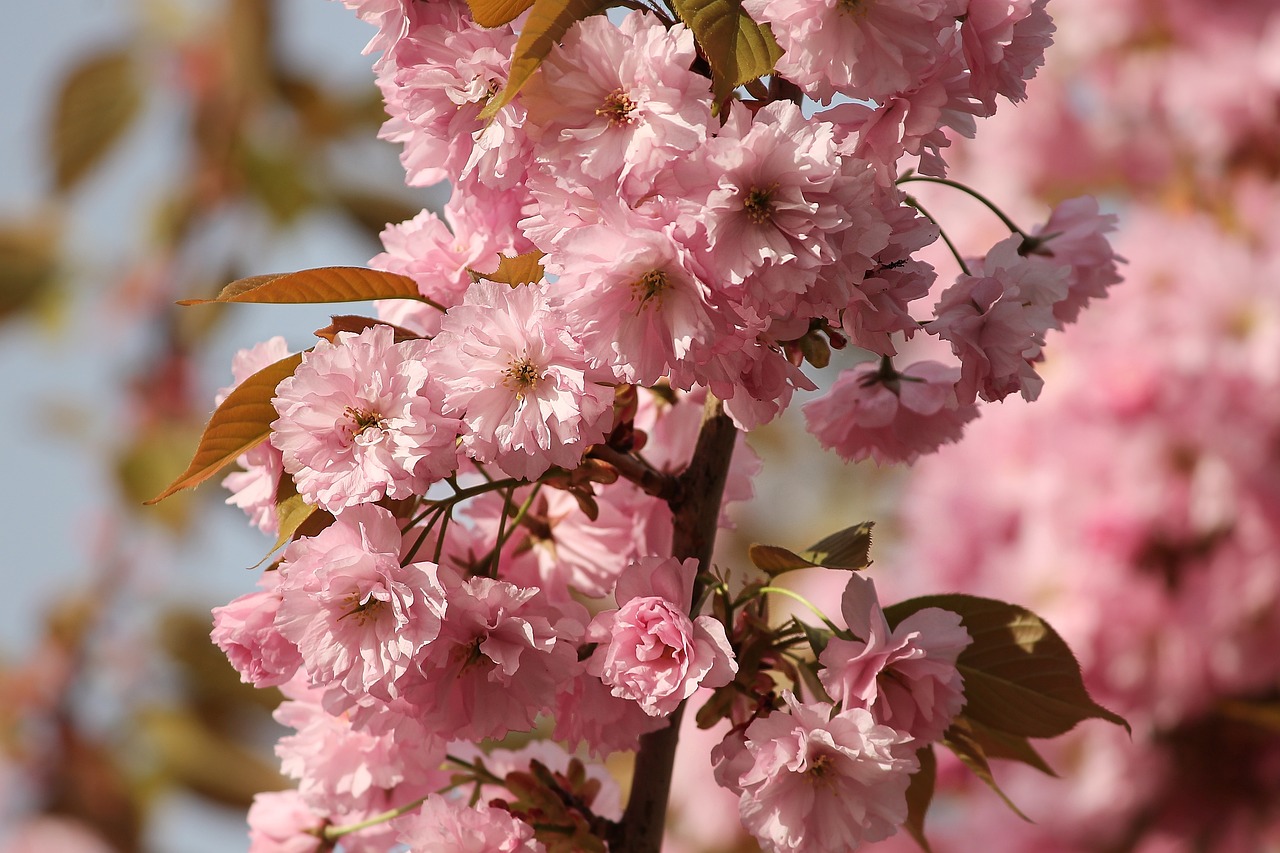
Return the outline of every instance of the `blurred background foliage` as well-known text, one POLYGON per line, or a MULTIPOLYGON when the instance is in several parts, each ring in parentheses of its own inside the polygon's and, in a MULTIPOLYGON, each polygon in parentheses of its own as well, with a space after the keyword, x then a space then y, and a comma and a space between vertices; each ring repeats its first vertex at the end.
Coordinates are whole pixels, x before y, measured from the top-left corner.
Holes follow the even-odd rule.
POLYGON ((243 571, 269 547, 210 488, 143 508, 186 463, 212 406, 212 393, 230 380, 229 353, 271 333, 305 335, 324 315, 253 319, 219 306, 183 310, 175 300, 214 295, 226 282, 253 273, 328 263, 361 264, 375 253, 384 223, 409 219, 435 198, 406 188, 393 150, 374 141, 383 109, 361 48, 368 33, 339 4, 233 0, 116 2, 37 4, 15 15, 5 39, 28 39, 44 28, 68 30, 41 75, 32 50, 13 45, 4 96, 16 117, 7 136, 0 215, 0 365, 13 380, 18 437, 31 439, 7 450, 17 481, 3 531, 14 542, 4 568, 13 610, 0 655, 0 850, 225 850, 244 845, 243 816, 255 792, 284 786, 269 748, 278 734, 269 716, 279 695, 244 686, 209 639, 209 608, 253 583, 243 571), (179 828, 183 814, 206 804, 221 806, 208 837, 179 828), (203 551, 205 569, 230 576, 184 588, 192 573, 165 574, 203 551), (71 461, 65 482, 45 462, 53 457, 71 461))

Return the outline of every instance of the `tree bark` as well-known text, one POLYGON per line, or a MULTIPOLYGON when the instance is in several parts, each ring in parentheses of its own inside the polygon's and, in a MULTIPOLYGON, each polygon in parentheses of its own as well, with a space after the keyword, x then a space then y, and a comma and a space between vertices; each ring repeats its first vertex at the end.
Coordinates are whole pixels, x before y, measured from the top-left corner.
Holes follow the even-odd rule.
MULTIPOLYGON (((724 411, 720 401, 708 393, 703 419, 693 456, 688 467, 679 477, 676 494, 668 501, 673 513, 672 555, 678 559, 696 558, 700 577, 710 569, 725 483, 738 431, 724 411)), ((642 736, 636 759, 631 792, 613 849, 619 853, 659 853, 662 842, 674 760, 684 708, 683 704, 669 717, 669 725, 658 731, 642 736)), ((695 582, 694 602, 698 602, 703 582, 695 582)))

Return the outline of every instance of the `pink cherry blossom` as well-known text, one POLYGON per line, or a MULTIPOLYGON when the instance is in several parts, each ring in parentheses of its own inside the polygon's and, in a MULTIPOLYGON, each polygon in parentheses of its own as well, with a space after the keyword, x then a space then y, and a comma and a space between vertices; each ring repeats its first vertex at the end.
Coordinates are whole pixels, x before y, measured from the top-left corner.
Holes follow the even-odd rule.
POLYGON ((776 70, 803 88, 815 100, 828 101, 837 93, 853 98, 877 101, 914 87, 940 51, 943 35, 954 27, 955 17, 948 15, 950 3, 945 0, 822 0, 816 3, 793 0, 749 0, 743 5, 755 19, 768 22, 785 52, 776 70))
POLYGON ((957 613, 930 607, 915 611, 891 631, 878 601, 873 580, 855 573, 851 576, 842 599, 842 613, 857 641, 833 637, 818 658, 824 668, 818 677, 830 696, 845 708, 862 707, 869 709, 877 722, 914 737, 920 744, 938 740, 964 704, 963 680, 956 666, 956 658, 972 642, 957 613))
POLYGON ((826 449, 834 449, 846 462, 871 458, 880 464, 912 461, 960 438, 965 424, 978 416, 976 406, 958 404, 954 387, 960 376, 959 369, 928 361, 911 365, 899 372, 885 362, 879 367, 869 363, 842 372, 826 395, 806 403, 803 408, 808 429, 826 449))
MULTIPOLYGON (((226 500, 228 504, 239 506, 249 516, 252 523, 265 533, 274 534, 278 526, 276 503, 279 483, 283 470, 281 454, 270 442, 262 442, 236 459, 236 464, 242 469, 227 475, 221 484, 232 493, 226 500)), ((216 404, 220 406, 232 390, 258 371, 290 355, 287 343, 283 337, 277 336, 234 355, 232 366, 234 382, 217 393, 216 404)))
POLYGON ((307 501, 335 513, 349 506, 386 497, 404 498, 423 491, 430 484, 457 469, 456 438, 460 427, 456 420, 440 414, 440 393, 423 360, 427 341, 407 341, 396 345, 391 328, 378 324, 358 334, 340 332, 333 344, 321 339, 291 377, 280 383, 273 403, 280 416, 272 425, 271 443, 281 451, 285 470, 294 476, 299 492, 307 501))
POLYGON ((356 728, 347 714, 335 715, 323 709, 321 692, 309 689, 297 680, 283 690, 289 698, 274 711, 275 721, 296 731, 279 739, 276 750, 284 774, 298 780, 298 791, 314 809, 326 812, 378 811, 394 790, 395 798, 402 800, 425 794, 448 781, 448 773, 439 768, 444 759, 445 741, 421 737, 422 731, 410 725, 377 732, 356 728))
POLYGON ((313 813, 296 790, 284 790, 256 794, 248 812, 250 853, 320 853, 322 842, 316 831, 326 824, 324 816, 313 813))
POLYGON ((297 644, 312 684, 337 687, 356 698, 370 692, 386 700, 399 694, 395 682, 411 668, 416 654, 439 634, 445 609, 444 593, 434 563, 400 564, 401 532, 393 515, 377 505, 362 505, 346 510, 332 525, 314 537, 297 540, 286 549, 281 569, 281 602, 276 621, 280 633, 297 644))
POLYGON ((1016 103, 1026 97, 1026 83, 1043 63, 1044 51, 1052 41, 1053 23, 1046 11, 1047 0, 968 0, 965 18, 960 29, 971 91, 993 112, 997 93, 1016 103))
POLYGON ((522 588, 483 576, 465 579, 447 578, 448 609, 438 637, 423 649, 416 662, 416 673, 406 686, 406 695, 429 727, 455 738, 472 739, 495 738, 530 728, 538 715, 553 704, 559 682, 572 678, 579 668, 574 644, 584 629, 580 622, 566 621, 547 604, 536 588, 522 588))
POLYGON ((290 680, 303 663, 296 645, 281 634, 274 622, 280 605, 279 572, 266 572, 258 583, 262 590, 241 596, 226 605, 214 608, 212 613, 214 625, 211 635, 213 641, 227 656, 231 664, 240 674, 242 681, 261 687, 278 686, 290 680))
POLYGON ((431 341, 431 369, 444 387, 444 410, 460 417, 464 427, 461 447, 479 462, 494 462, 511 476, 533 480, 553 465, 575 468, 588 445, 602 441, 612 419, 613 389, 597 381, 604 378, 590 367, 580 344, 569 335, 563 316, 536 286, 509 287, 481 280, 469 289, 464 303, 450 311, 442 322, 441 333, 431 341))
POLYGON ((470 807, 459 801, 447 799, 437 794, 431 794, 417 812, 398 821, 400 843, 407 844, 414 853, 545 853, 545 847, 534 838, 533 827, 517 819, 505 810, 481 805, 470 807))
POLYGON ((998 401, 1017 391, 1027 400, 1035 400, 1043 384, 1033 365, 1041 360, 1045 333, 1058 325, 1053 307, 1068 296, 1069 266, 1046 264, 1019 255, 1021 237, 1013 235, 994 246, 982 262, 973 265, 973 275, 961 275, 943 294, 935 308, 935 320, 928 325, 928 331, 949 342, 962 364, 956 396, 962 404, 971 403, 977 395, 988 401, 998 401))
POLYGON ((543 170, 579 178, 586 185, 599 185, 604 193, 621 191, 624 199, 632 203, 648 192, 655 176, 675 159, 688 154, 704 141, 711 118, 709 79, 690 70, 696 55, 693 34, 681 24, 669 29, 652 14, 636 11, 627 15, 617 26, 604 16, 589 17, 574 24, 521 93, 528 115, 524 128, 537 145, 543 170))
POLYGON ((1048 221, 1034 231, 1030 247, 1021 250, 1035 258, 1043 257, 1052 263, 1066 265, 1070 270, 1067 295, 1052 305, 1055 317, 1060 324, 1073 323, 1080 312, 1091 300, 1104 297, 1110 287, 1121 280, 1116 264, 1124 260, 1117 255, 1104 235, 1115 229, 1117 218, 1114 214, 1100 214, 1096 199, 1086 196, 1066 200, 1055 207, 1048 221))
POLYGON ((586 664, 588 673, 599 676, 615 696, 634 700, 650 716, 668 716, 700 686, 714 688, 729 683, 738 669, 722 623, 710 616, 689 617, 686 613, 690 605, 697 561, 689 558, 682 563, 674 558, 645 557, 622 572, 615 590, 618 609, 597 614, 588 629, 587 640, 601 644, 586 664))
POLYGON ((489 125, 479 119, 480 110, 505 83, 517 35, 510 25, 484 29, 471 20, 466 4, 452 0, 441 0, 427 4, 415 4, 415 19, 391 55, 377 66, 378 80, 390 117, 380 134, 384 139, 405 144, 401 159, 411 185, 427 185, 459 178, 469 171, 494 186, 510 187, 523 177, 528 143, 518 129, 523 119, 523 107, 508 104, 489 125))
POLYGON ((801 704, 788 693, 786 710, 778 710, 748 725, 744 745, 752 763, 736 782, 741 789, 740 814, 744 825, 756 838, 767 853, 843 853, 859 849, 864 842, 879 841, 892 835, 907 817, 906 787, 917 766, 914 741, 907 735, 875 722, 870 712, 857 707, 834 713, 831 705, 801 704))
POLYGON ((714 306, 712 290, 674 225, 626 214, 608 207, 600 224, 577 229, 559 245, 554 270, 559 275, 549 292, 561 300, 570 322, 581 330, 581 342, 593 360, 610 368, 620 381, 651 386, 666 375, 673 386, 685 389, 708 378, 700 368, 701 356, 722 336, 730 333, 714 306))

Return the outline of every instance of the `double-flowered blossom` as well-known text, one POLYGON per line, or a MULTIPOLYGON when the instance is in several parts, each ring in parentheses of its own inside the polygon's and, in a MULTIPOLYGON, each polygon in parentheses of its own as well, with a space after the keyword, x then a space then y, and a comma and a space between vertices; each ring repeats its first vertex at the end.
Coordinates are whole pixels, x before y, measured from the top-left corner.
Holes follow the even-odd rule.
POLYGON ((976 397, 997 402, 1012 393, 1020 393, 1027 400, 1035 400, 1044 383, 1033 366, 1043 358, 1044 333, 1058 325, 1053 307, 1068 296, 1070 267, 1038 263, 1019 254, 1022 238, 1013 234, 993 247, 984 259, 971 267, 972 274, 961 275, 942 295, 935 309, 936 318, 929 324, 929 332, 949 342, 961 362, 961 377, 955 388, 961 404, 971 404, 976 397))
POLYGON ((913 737, 919 744, 938 740, 964 704, 963 680, 956 666, 957 657, 972 642, 957 613, 938 608, 926 608, 916 611, 890 630, 871 579, 855 573, 850 579, 842 598, 841 611, 856 641, 833 637, 819 657, 819 679, 830 696, 845 708, 863 707, 870 710, 875 721, 913 737))
POLYGON ((881 464, 913 461, 923 453, 932 452, 942 445, 959 439, 967 422, 977 417, 978 411, 973 404, 961 405, 956 398, 955 386, 961 375, 960 369, 929 361, 915 363, 899 372, 884 362, 879 367, 869 363, 841 373, 827 394, 803 405, 807 428, 825 448, 833 449, 846 461, 870 458, 881 464))
POLYGON ((479 462, 493 462, 509 475, 533 480, 553 465, 575 468, 588 445, 602 441, 612 422, 613 388, 605 384, 609 376, 591 367, 580 344, 569 335, 563 313, 551 303, 538 285, 527 285, 515 288, 482 280, 471 287, 463 303, 449 312, 441 322, 441 332, 431 342, 431 371, 443 387, 443 411, 462 420, 462 448, 479 462))
POLYGON ((699 687, 720 687, 730 682, 738 669, 722 623, 710 616, 691 618, 686 614, 691 602, 697 562, 691 559, 682 562, 673 558, 645 557, 625 570, 619 579, 614 593, 619 608, 600 613, 593 620, 587 632, 588 641, 600 644, 587 663, 587 670, 609 686, 614 696, 634 700, 650 716, 668 716, 699 687))
POLYGON ((533 827, 501 809, 482 805, 471 807, 458 800, 447 799, 439 794, 431 794, 417 812, 398 821, 400 841, 415 853, 545 853, 545 846, 534 838, 533 827))
POLYGON ((282 635, 297 645, 311 683, 318 687, 335 687, 356 698, 370 694, 386 699, 399 695, 396 681, 415 665, 415 656, 441 632, 441 620, 445 613, 445 592, 433 563, 401 564, 402 535, 392 513, 372 504, 349 508, 329 527, 316 536, 291 543, 281 564, 280 603, 275 623, 282 635))
POLYGON ((906 790, 910 775, 918 769, 915 741, 908 735, 876 723, 871 713, 861 707, 836 711, 826 703, 802 704, 789 693, 785 695, 787 707, 756 720, 747 727, 734 768, 745 768, 730 787, 740 792, 740 813, 744 826, 755 836, 766 853, 843 853, 891 836, 907 817, 906 790))
POLYGON ((573 676, 578 668, 575 643, 584 629, 582 621, 562 618, 560 612, 550 607, 536 588, 523 588, 484 576, 462 579, 446 571, 448 609, 438 635, 415 660, 415 670, 405 687, 405 695, 427 727, 455 738, 481 740, 528 729, 541 712, 553 704, 558 683, 573 676))
POLYGON ((403 498, 424 492, 429 484, 457 470, 456 439, 460 429, 458 421, 441 413, 441 392, 425 361, 427 341, 395 342, 391 327, 376 325, 360 333, 340 332, 332 343, 321 339, 293 375, 280 383, 273 403, 280 417, 272 424, 271 442, 282 453, 284 469, 293 476, 299 492, 308 502, 335 513, 354 505, 386 497, 403 498))
POLYGON ((697 55, 692 33, 681 24, 668 28, 650 13, 631 12, 617 26, 601 15, 575 23, 522 93, 521 101, 529 113, 523 128, 536 145, 540 169, 562 180, 574 180, 634 203, 649 191, 656 176, 673 162, 698 148, 706 137, 711 120, 711 93, 708 79, 690 69, 697 55))

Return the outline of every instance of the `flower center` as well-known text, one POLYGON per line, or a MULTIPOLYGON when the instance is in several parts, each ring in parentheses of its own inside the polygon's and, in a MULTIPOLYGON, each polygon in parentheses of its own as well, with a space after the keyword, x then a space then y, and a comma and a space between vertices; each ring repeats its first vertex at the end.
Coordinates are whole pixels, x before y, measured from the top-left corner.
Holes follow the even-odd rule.
POLYGON ((852 17, 859 18, 865 17, 869 10, 870 3, 866 0, 837 0, 837 5, 842 12, 852 17))
POLYGON ((623 90, 619 88, 610 93, 605 99, 602 105, 594 111, 596 115, 606 117, 610 126, 625 125, 631 124, 635 120, 631 113, 635 110, 636 105, 623 90))
POLYGON ((808 776, 816 785, 825 786, 833 786, 836 775, 836 763, 830 754, 821 753, 810 758, 806 772, 808 776))
POLYGON ((536 387, 538 381, 541 377, 538 369, 527 357, 511 364, 505 372, 504 384, 515 391, 517 398, 522 398, 527 391, 536 387))
POLYGON ((379 414, 367 408, 358 409, 354 407, 348 406, 343 413, 352 423, 348 428, 352 438, 362 444, 375 443, 381 439, 381 432, 387 428, 386 420, 379 414))
POLYGON ((380 613, 386 607, 386 601, 371 595, 364 595, 358 590, 350 593, 344 598, 348 609, 339 617, 339 621, 353 617, 358 625, 362 627, 372 620, 376 621, 380 613))
POLYGON ((643 307, 652 299, 656 299, 660 303, 662 294, 671 287, 670 279, 665 271, 654 269, 645 273, 632 283, 631 288, 643 307))
POLYGON ((747 193, 743 201, 743 208, 749 220, 754 224, 763 224, 771 220, 775 209, 773 202, 773 195, 777 188, 776 183, 773 187, 763 188, 753 186, 747 193))

